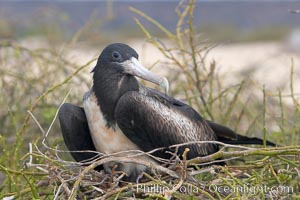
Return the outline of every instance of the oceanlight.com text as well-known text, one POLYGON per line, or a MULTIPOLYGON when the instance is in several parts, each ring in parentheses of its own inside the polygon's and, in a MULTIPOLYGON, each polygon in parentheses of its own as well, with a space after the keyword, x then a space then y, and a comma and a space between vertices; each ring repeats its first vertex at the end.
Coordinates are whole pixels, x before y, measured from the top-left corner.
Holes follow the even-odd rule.
MULTIPOLYGON (((286 186, 282 185, 277 186, 257 185, 255 186, 247 184, 241 185, 234 187, 223 185, 209 184, 211 185, 200 186, 202 187, 196 187, 192 185, 186 185, 180 186, 177 190, 178 192, 187 194, 191 195, 194 194, 201 193, 202 190, 208 191, 212 193, 219 193, 223 194, 230 193, 238 193, 241 195, 245 194, 250 195, 254 195, 259 193, 263 193, 267 195, 287 194, 291 194, 294 193, 294 188, 290 186, 286 186)), ((169 191, 174 190, 174 186, 169 187, 156 184, 147 185, 145 184, 138 184, 135 190, 139 193, 151 193, 164 194, 169 191)))
POLYGON ((208 190, 211 192, 216 193, 214 192, 223 193, 238 193, 243 194, 241 193, 247 194, 254 195, 258 193, 270 194, 270 193, 274 195, 281 194, 291 194, 294 192, 294 188, 290 186, 286 186, 282 185, 277 186, 257 185, 255 186, 247 184, 239 185, 234 187, 226 186, 228 185, 223 186, 212 184, 208 186, 208 190))

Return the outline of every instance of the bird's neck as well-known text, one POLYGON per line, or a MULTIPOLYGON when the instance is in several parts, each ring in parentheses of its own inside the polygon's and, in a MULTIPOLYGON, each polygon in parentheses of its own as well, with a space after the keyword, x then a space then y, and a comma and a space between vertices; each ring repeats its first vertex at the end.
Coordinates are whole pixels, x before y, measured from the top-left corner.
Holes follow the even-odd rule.
POLYGON ((137 91, 139 90, 139 86, 138 82, 134 76, 118 73, 114 73, 110 74, 105 72, 104 76, 97 76, 96 80, 94 74, 94 80, 93 89, 97 98, 98 104, 100 105, 101 111, 103 114, 107 122, 107 127, 112 127, 116 124, 114 116, 115 107, 116 107, 119 100, 121 96, 130 91, 137 91))

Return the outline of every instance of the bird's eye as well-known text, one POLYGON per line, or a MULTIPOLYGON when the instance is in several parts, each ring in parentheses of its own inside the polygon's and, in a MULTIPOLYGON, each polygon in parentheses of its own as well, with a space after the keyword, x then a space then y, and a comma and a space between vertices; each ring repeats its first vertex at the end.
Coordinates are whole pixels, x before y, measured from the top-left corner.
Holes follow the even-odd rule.
POLYGON ((117 51, 113 51, 112 54, 112 58, 116 60, 120 60, 121 58, 121 54, 117 51))

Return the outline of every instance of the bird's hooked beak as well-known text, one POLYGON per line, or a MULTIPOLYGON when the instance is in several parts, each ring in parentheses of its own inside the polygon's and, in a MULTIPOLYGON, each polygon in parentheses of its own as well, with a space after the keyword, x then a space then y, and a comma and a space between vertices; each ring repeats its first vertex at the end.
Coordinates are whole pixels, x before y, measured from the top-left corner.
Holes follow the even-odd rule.
POLYGON ((135 57, 132 57, 132 58, 121 63, 120 64, 124 67, 124 71, 125 73, 133 75, 145 80, 149 81, 158 85, 164 89, 165 91, 165 93, 167 93, 169 89, 169 84, 168 80, 164 77, 161 77, 155 74, 146 68, 142 65, 140 63, 135 57))

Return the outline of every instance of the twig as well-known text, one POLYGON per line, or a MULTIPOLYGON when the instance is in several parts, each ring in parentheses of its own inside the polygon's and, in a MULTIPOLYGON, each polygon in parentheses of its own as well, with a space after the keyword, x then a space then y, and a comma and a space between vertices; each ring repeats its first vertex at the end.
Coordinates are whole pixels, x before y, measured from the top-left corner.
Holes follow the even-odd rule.
POLYGON ((29 111, 27 111, 33 119, 34 121, 38 126, 42 133, 43 137, 45 137, 45 131, 42 127, 41 125, 31 111, 27 110, 29 111))
POLYGON ((47 147, 49 146, 45 144, 45 140, 46 140, 51 129, 58 115, 58 113, 61 107, 65 102, 69 95, 71 91, 71 89, 70 89, 65 96, 62 102, 58 108, 52 121, 45 135, 44 136, 43 141, 42 139, 42 144, 46 147, 47 147))
POLYGON ((239 156, 243 156, 262 155, 267 156, 286 155, 298 155, 300 154, 300 150, 299 148, 300 146, 291 146, 293 147, 285 148, 287 147, 281 148, 270 148, 256 149, 252 149, 241 151, 235 151, 229 152, 219 151, 213 154, 203 157, 199 157, 189 160, 188 163, 189 164, 205 163, 210 161, 215 160, 219 158, 226 158, 239 156))
POLYGON ((187 155, 190 150, 191 149, 186 148, 185 149, 182 156, 183 158, 181 174, 179 181, 175 186, 175 187, 171 188, 173 189, 169 191, 166 191, 166 193, 164 197, 168 199, 168 200, 172 198, 172 194, 180 188, 184 182, 187 176, 187 163, 186 161, 187 155))
POLYGON ((73 200, 75 198, 80 182, 83 178, 85 174, 89 171, 102 164, 114 161, 114 162, 129 163, 134 163, 144 165, 149 168, 157 170, 167 174, 173 177, 177 178, 178 176, 176 173, 168 169, 153 163, 149 162, 140 159, 121 157, 108 157, 110 158, 105 158, 95 162, 87 167, 79 174, 78 178, 75 182, 73 186, 69 200, 73 200))

